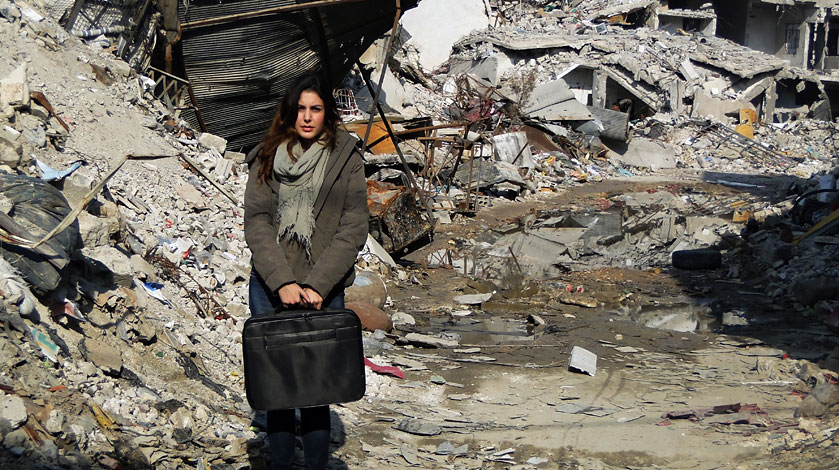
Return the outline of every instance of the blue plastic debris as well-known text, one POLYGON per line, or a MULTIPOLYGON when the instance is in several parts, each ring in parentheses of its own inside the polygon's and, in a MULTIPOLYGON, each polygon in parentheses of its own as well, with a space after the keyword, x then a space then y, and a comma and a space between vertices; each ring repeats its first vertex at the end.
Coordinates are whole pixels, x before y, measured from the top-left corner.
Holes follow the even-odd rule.
POLYGON ((70 167, 64 170, 55 170, 39 160, 35 159, 37 165, 42 173, 41 179, 48 181, 57 181, 61 180, 72 173, 80 167, 84 162, 80 160, 72 163, 70 167))

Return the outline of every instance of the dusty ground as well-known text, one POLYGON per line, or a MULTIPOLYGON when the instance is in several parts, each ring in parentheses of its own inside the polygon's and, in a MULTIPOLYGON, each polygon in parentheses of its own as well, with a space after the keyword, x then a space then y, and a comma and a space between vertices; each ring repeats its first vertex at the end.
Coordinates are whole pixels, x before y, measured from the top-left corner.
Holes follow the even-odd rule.
MULTIPOLYGON (((451 301, 455 295, 485 291, 488 285, 448 269, 420 269, 427 254, 456 240, 474 236, 484 228, 503 224, 532 209, 549 211, 589 203, 593 194, 640 190, 669 182, 659 179, 646 182, 607 182, 578 187, 537 201, 502 203, 438 228, 434 243, 406 256, 403 261, 414 264, 421 285, 390 286, 394 308, 416 316, 419 331, 460 333, 461 349, 426 349, 403 346, 375 358, 381 362, 402 364, 406 379, 371 375, 366 401, 337 409, 348 438, 335 452, 335 465, 353 468, 670 468, 691 469, 744 468, 831 468, 838 448, 829 441, 802 449, 794 443, 804 437, 807 425, 792 416, 802 399, 794 390, 801 387, 798 359, 815 358, 834 349, 837 339, 761 293, 760 287, 724 279, 717 271, 680 272, 667 267, 644 271, 612 268, 570 273, 557 280, 526 281, 521 289, 500 293, 466 316, 451 315, 464 309, 451 301), (671 305, 684 303, 710 303, 715 306, 700 322, 704 331, 685 333, 644 327, 617 313, 622 305, 671 305), (695 420, 663 418, 664 413, 732 404, 754 404, 757 408, 695 420), (581 346, 599 355, 595 377, 568 371, 567 362, 572 346, 581 346), (581 296, 597 299, 598 307, 586 308, 555 302, 567 283, 585 288, 581 296), (718 310, 743 308, 753 320, 752 326, 722 329, 718 310), (405 419, 438 426, 439 434, 425 437, 395 429, 405 419), (468 446, 469 456, 438 455, 438 445, 468 446), (542 327, 527 322, 531 314, 546 320, 542 327)), ((682 179, 676 184, 691 185, 708 192, 733 193, 730 188, 682 179)))

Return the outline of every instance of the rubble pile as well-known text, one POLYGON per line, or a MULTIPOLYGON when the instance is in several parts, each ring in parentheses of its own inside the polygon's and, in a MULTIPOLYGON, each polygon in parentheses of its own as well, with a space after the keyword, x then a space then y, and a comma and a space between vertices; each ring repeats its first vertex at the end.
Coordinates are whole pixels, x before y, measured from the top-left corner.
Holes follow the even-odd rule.
MULTIPOLYGON (((460 4, 477 26, 442 45, 404 41, 391 59, 383 53, 343 81, 361 104, 345 109, 347 127, 362 138, 373 128, 364 145, 372 233, 356 264, 358 275, 346 298, 365 323, 365 355, 369 358, 366 401, 332 408, 345 427, 332 429, 335 448, 356 439, 341 456, 359 465, 475 469, 516 463, 535 468, 549 460, 537 454, 526 460, 514 447, 457 442, 406 444, 388 433, 383 445, 364 442, 366 427, 384 423, 399 436, 473 435, 523 431, 516 413, 506 422, 480 408, 515 404, 521 393, 560 414, 618 418, 627 424, 663 410, 634 403, 565 404, 581 396, 542 397, 558 389, 553 376, 535 378, 539 386, 522 388, 532 370, 557 370, 557 363, 523 346, 551 346, 552 354, 583 354, 587 381, 595 377, 597 355, 576 345, 572 331, 591 319, 580 312, 602 310, 609 323, 629 318, 642 325, 669 330, 664 337, 631 346, 610 326, 607 338, 583 337, 610 354, 607 361, 639 371, 636 380, 681 382, 684 365, 650 348, 655 341, 700 349, 687 334, 698 330, 709 314, 717 327, 743 328, 779 324, 792 313, 839 331, 837 212, 837 124, 824 118, 822 94, 803 106, 766 108, 778 78, 814 87, 808 77, 775 58, 715 37, 662 28, 626 30, 620 25, 597 21, 631 2, 476 2, 460 4), (672 273, 694 297, 709 295, 721 284, 735 286, 732 296, 755 296, 754 311, 739 311, 723 298, 698 306, 599 275, 622 270, 646 277, 672 273), (461 366, 512 368, 503 391, 478 389, 461 366), (467 327, 501 328, 507 343, 485 349, 469 343, 467 327), (389 66, 380 99, 389 111, 376 115, 364 82, 389 66), (487 210, 513 208, 517 215, 490 223, 474 218, 487 210), (551 198, 598 183, 596 190, 557 206, 551 198), (458 274, 438 285, 438 267, 458 274), (420 263, 398 259, 408 252, 419 253, 420 263), (508 353, 521 363, 497 361, 508 353), (496 312, 515 314, 501 321, 496 312)), ((174 108, 158 99, 156 82, 116 57, 106 35, 84 41, 70 35, 36 5, 0 0, 0 152, 0 358, 0 465, 27 468, 263 468, 267 448, 261 415, 244 401, 240 331, 246 317, 250 255, 243 237, 244 148, 229 149, 225 138, 192 129, 174 108)), ((737 418, 784 433, 767 448, 777 452, 822 445, 835 429, 837 352, 794 361, 721 336, 708 354, 742 354, 758 362, 745 373, 757 380, 805 387, 800 424, 771 422, 765 410, 745 403, 714 411, 666 412, 664 419, 730 425, 710 415, 738 413, 737 418)), ((745 380, 739 371, 708 362, 704 352, 690 351, 699 364, 692 385, 718 376, 731 383, 745 380)), ((818 332, 818 342, 831 343, 830 335, 818 332)))

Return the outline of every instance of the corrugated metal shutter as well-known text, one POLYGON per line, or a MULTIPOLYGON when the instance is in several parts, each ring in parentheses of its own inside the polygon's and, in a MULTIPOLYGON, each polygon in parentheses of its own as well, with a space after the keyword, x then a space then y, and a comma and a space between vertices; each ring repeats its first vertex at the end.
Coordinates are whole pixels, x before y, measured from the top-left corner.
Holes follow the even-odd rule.
MULTIPOLYGON (((270 123, 279 101, 288 85, 297 77, 324 64, 334 85, 347 74, 355 61, 374 40, 390 29, 395 13, 395 2, 388 0, 368 0, 245 19, 184 30, 182 38, 182 58, 188 78, 192 84, 196 102, 208 131, 228 139, 228 147, 234 149, 254 145, 259 141, 270 123)), ((247 0, 243 1, 194 1, 179 4, 179 13, 181 24, 305 2, 297 2, 286 0, 264 1, 247 0)), ((194 127, 200 128, 195 113, 188 112, 183 115, 194 127)), ((403 8, 416 6, 416 0, 409 2, 403 1, 403 8)))

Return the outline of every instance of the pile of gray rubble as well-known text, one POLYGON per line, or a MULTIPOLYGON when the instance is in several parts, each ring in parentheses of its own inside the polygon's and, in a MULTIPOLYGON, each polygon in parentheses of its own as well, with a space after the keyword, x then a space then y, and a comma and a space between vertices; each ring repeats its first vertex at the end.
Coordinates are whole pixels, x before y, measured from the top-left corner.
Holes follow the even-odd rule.
MULTIPOLYGON (((505 286, 513 269, 530 280, 553 279, 563 273, 609 267, 645 270, 671 267, 674 252, 708 249, 721 253, 717 266, 732 283, 746 276, 772 298, 794 298, 797 311, 839 323, 837 209, 837 128, 817 81, 773 57, 715 37, 644 28, 632 30, 593 21, 601 9, 558 5, 476 1, 462 2, 477 17, 447 43, 423 42, 423 25, 424 11, 448 2, 425 0, 402 21, 408 38, 388 57, 385 37, 362 59, 374 78, 386 74, 381 99, 396 136, 384 133, 365 155, 370 185, 371 237, 358 259, 359 283, 349 295, 367 325, 365 344, 374 361, 389 362, 378 353, 408 344, 448 348, 458 346, 457 336, 421 334, 404 306, 393 306, 386 289, 422 283, 421 269, 394 262, 392 257, 426 243, 435 230, 468 222, 479 210, 512 203, 530 203, 537 209, 428 254, 425 268, 448 268, 505 286), (601 181, 647 184, 647 189, 592 197, 588 204, 558 207, 539 204, 570 188, 601 181), (809 103, 784 107, 775 103, 778 82, 815 90, 809 103), (703 191, 703 185, 723 185, 726 192, 703 191), (396 213, 405 208, 416 220, 401 220, 396 213)), ((116 57, 107 38, 84 41, 70 35, 37 4, 0 0, 0 255, 0 431, 4 452, 0 464, 32 468, 251 468, 266 446, 258 415, 244 401, 240 330, 248 317, 247 290, 251 254, 244 243, 241 200, 247 177, 242 148, 229 149, 225 138, 193 129, 154 95, 155 82, 116 57)), ((347 125, 364 138, 372 99, 355 71, 343 84, 359 105, 345 109, 347 125)), ((387 400, 391 378, 368 371, 368 400, 387 400)), ((447 455, 469 455, 470 469, 495 459, 492 453, 452 449, 447 455)), ((354 423, 356 410, 337 407, 343 419, 354 423)))

